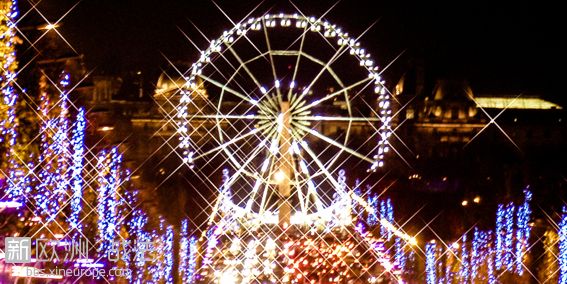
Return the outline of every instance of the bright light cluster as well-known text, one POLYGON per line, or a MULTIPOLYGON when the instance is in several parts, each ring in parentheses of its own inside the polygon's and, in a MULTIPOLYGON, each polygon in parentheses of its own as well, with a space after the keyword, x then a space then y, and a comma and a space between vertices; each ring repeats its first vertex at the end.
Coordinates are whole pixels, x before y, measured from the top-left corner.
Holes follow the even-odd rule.
POLYGON ((324 237, 306 238, 292 242, 288 242, 284 244, 283 252, 287 263, 284 270, 289 277, 290 283, 341 283, 359 279, 370 278, 375 271, 373 266, 377 263, 369 255, 363 256, 365 249, 359 248, 355 239, 349 239, 342 241, 334 240, 335 236, 329 236, 329 240, 324 237))

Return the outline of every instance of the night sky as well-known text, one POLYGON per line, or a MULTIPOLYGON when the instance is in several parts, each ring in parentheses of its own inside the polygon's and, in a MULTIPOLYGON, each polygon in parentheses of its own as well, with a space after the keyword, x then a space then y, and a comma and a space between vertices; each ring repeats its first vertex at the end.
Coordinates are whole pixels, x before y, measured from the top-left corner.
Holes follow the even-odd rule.
MULTIPOLYGON (((452 5, 423 3, 419 4, 396 1, 329 1, 293 1, 304 14, 318 16, 337 3, 325 18, 343 27, 352 34, 359 34, 374 24, 361 40, 381 66, 385 66, 399 54, 405 52, 384 76, 392 83, 418 58, 425 62, 426 72, 435 77, 466 79, 471 83, 474 91, 512 94, 523 93, 543 94, 548 98, 564 104, 567 100, 562 85, 566 63, 565 17, 561 17, 559 5, 537 1, 516 1, 498 4, 479 1, 459 1, 452 5)), ((167 64, 164 56, 173 60, 195 61, 199 53, 180 31, 185 33, 200 47, 207 47, 207 42, 198 29, 210 38, 219 36, 223 30, 231 27, 231 23, 211 1, 163 0, 159 1, 141 0, 83 0, 77 4, 77 0, 42 0, 37 7, 49 20, 55 21, 76 4, 75 8, 63 19, 60 31, 79 53, 84 54, 89 68, 95 68, 95 74, 121 74, 126 71, 143 70, 148 78, 155 78, 167 64)), ((236 21, 241 19, 260 3, 252 1, 217 1, 216 3, 236 21)), ((296 12, 291 1, 263 1, 252 15, 257 16, 267 12, 296 12)), ((37 23, 37 13, 33 11, 23 18, 20 26, 37 23)), ((29 0, 20 0, 20 9, 24 14, 30 8, 29 0)))

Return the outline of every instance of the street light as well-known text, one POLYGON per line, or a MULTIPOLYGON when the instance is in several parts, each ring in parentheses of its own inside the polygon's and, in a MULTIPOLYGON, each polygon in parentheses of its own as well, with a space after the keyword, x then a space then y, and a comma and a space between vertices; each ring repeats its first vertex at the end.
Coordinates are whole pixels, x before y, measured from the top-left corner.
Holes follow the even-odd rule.
POLYGON ((55 24, 50 23, 43 25, 42 25, 36 28, 39 30, 52 30, 57 28, 60 27, 60 24, 56 23, 55 24))
POLYGON ((473 202, 478 204, 478 202, 479 204, 481 200, 480 196, 476 196, 473 200, 473 202))

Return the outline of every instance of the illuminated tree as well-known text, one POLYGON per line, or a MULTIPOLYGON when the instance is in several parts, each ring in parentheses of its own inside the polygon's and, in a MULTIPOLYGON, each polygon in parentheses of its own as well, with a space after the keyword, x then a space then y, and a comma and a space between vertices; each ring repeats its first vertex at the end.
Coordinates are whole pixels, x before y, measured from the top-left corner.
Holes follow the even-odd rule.
POLYGON ((68 107, 69 100, 67 88, 69 84, 69 75, 63 72, 59 84, 59 96, 54 106, 49 94, 50 88, 45 75, 40 78, 39 89, 40 87, 40 103, 39 110, 42 122, 40 126, 41 142, 41 154, 39 160, 40 169, 38 174, 39 182, 34 197, 37 215, 46 217, 46 222, 48 223, 56 219, 60 213, 68 195, 69 197, 69 175, 68 171, 70 156, 69 138, 68 107))
POLYGON ((114 147, 109 150, 102 150, 99 154, 97 159, 98 179, 98 202, 97 206, 98 220, 98 250, 101 255, 107 255, 112 245, 118 235, 118 221, 119 215, 118 209, 120 200, 118 191, 123 181, 121 167, 122 157, 117 148, 114 147))
POLYGON ((68 221, 70 227, 75 230, 75 236, 80 235, 82 230, 82 226, 80 222, 81 202, 83 195, 83 171, 84 165, 83 161, 84 149, 84 140, 86 123, 85 120, 85 112, 83 108, 80 108, 74 125, 72 141, 72 162, 70 174, 72 192, 71 205, 71 212, 68 221))
POLYGON ((18 13, 15 0, 9 1, 0 1, 0 97, 0 149, 6 158, 1 160, 6 161, 1 168, 2 174, 7 180, 4 185, 5 189, 5 193, 8 200, 23 203, 25 190, 26 186, 25 182, 25 163, 20 162, 22 158, 16 150, 17 132, 16 107, 18 96, 15 89, 16 71, 18 63, 16 59, 15 49, 16 19, 18 13))
POLYGON ((564 207, 559 225, 559 229, 558 233, 559 237, 559 253, 558 257, 560 274, 559 277, 559 284, 567 284, 567 207, 564 207))

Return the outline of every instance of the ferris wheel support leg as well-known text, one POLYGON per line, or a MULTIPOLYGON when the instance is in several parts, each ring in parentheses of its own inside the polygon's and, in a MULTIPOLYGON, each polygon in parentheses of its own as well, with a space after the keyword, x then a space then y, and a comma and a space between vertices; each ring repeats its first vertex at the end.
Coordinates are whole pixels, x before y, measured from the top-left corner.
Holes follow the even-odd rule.
MULTIPOLYGON (((276 242, 280 250, 283 250, 284 244, 287 238, 287 234, 291 221, 291 205, 290 201, 291 189, 290 183, 293 167, 292 165, 293 159, 290 153, 292 136, 291 135, 291 122, 290 103, 287 101, 282 101, 280 105, 281 117, 279 121, 281 124, 278 128, 280 132, 279 135, 280 142, 279 153, 279 161, 278 165, 281 178, 279 181, 278 188, 279 197, 278 224, 281 231, 276 242)), ((286 283, 284 267, 279 267, 277 273, 280 283, 286 283)))

